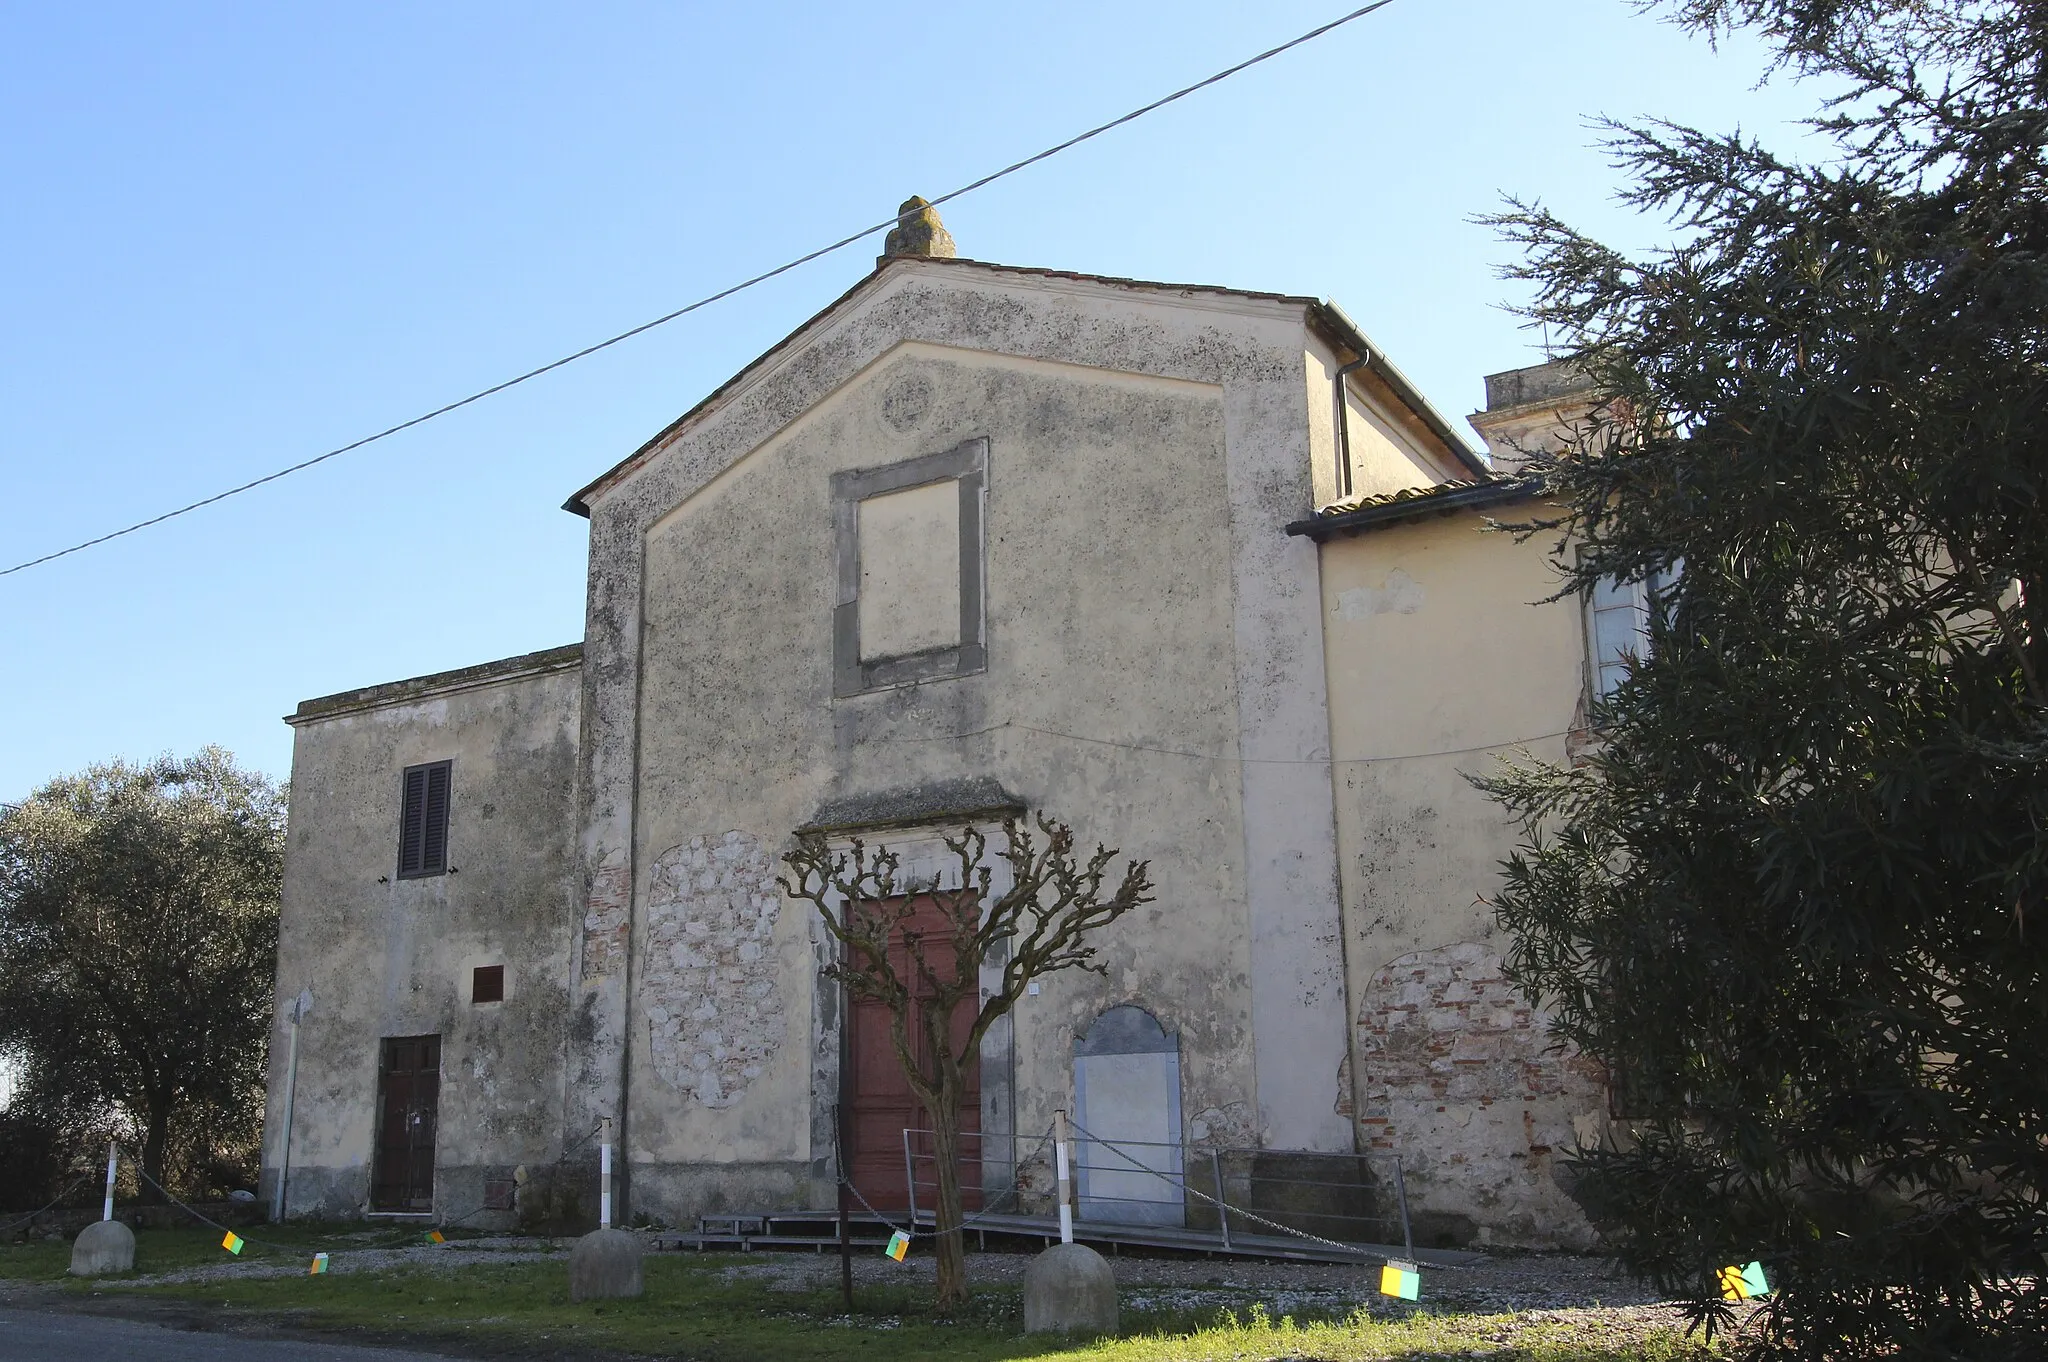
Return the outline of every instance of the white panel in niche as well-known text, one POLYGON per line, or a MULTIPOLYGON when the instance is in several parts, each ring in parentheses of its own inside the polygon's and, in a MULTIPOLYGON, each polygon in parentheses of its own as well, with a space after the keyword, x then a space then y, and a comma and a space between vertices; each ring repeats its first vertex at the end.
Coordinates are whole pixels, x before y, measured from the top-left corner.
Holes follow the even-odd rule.
POLYGON ((957 480, 946 480, 867 498, 858 504, 860 579, 858 598, 861 661, 893 657, 960 644, 961 593, 960 570, 960 489, 957 480))
POLYGON ((1077 1215, 1087 1220, 1181 1226, 1185 1224, 1178 1042, 1144 1009, 1124 1004, 1101 1014, 1076 1046, 1074 1065, 1077 1120, 1087 1134, 1077 1146, 1077 1215))

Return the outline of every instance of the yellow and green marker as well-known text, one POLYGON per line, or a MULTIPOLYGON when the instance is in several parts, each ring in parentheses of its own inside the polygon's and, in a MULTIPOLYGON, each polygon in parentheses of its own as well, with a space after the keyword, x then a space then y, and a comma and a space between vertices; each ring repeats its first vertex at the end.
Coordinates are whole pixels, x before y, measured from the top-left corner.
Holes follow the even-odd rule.
POLYGON ((1420 1279, 1419 1268, 1415 1263, 1389 1259, 1382 1269, 1379 1289, 1381 1294, 1411 1301, 1419 1298, 1420 1279))
POLYGON ((1759 1261, 1753 1261, 1745 1267, 1728 1266, 1720 1269, 1717 1275, 1723 1298, 1731 1302, 1759 1298, 1768 1295, 1770 1289, 1759 1261))

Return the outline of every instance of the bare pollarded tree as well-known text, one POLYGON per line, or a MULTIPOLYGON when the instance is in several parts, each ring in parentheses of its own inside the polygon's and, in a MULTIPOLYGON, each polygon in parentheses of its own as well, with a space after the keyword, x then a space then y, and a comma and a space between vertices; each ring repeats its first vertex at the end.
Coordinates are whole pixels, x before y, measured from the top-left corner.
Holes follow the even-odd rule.
POLYGON ((931 1121, 937 1170, 937 1304, 951 1307, 967 1297, 960 1176, 960 1105, 969 1071, 991 1026, 1011 1010, 1033 980, 1067 968, 1103 972, 1090 935, 1152 899, 1148 861, 1127 861, 1112 890, 1108 876, 1120 852, 1100 845, 1084 860, 1077 856, 1070 826, 1044 815, 1004 821, 1001 856, 1012 872, 1009 888, 995 894, 986 836, 971 826, 942 839, 960 868, 956 886, 906 877, 897 853, 856 840, 835 849, 819 834, 805 834, 783 859, 792 874, 778 881, 788 897, 811 902, 839 951, 823 972, 857 999, 880 1003, 888 1012, 892 1047, 912 1092, 931 1121), (999 964, 1001 980, 982 997, 979 986, 984 964, 999 964), (955 1011, 979 998, 964 1033, 955 1030, 955 1011), (940 926, 920 927, 935 915, 940 926))

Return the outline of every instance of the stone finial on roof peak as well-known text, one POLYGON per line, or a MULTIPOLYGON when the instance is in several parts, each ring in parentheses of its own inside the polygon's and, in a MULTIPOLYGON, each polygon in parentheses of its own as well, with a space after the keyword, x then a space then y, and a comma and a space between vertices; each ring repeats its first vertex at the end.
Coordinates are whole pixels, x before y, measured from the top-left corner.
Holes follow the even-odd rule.
POLYGON ((921 196, 913 196, 900 205, 897 224, 886 236, 882 260, 897 257, 953 258, 958 254, 955 244, 932 205, 921 196))

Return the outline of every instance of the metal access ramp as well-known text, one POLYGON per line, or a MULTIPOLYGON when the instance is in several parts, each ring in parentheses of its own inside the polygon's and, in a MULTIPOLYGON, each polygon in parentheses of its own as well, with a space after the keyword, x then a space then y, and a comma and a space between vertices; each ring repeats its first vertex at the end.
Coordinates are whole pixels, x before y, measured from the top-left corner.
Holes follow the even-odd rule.
MULTIPOLYGON (((1447 1267, 1480 1261, 1483 1253, 1414 1247, 1402 1163, 1392 1150, 1342 1152, 1209 1147, 1098 1138, 1077 1127, 1064 1141, 1062 1158, 1077 1167, 1073 1238, 1115 1253, 1125 1246, 1215 1256, 1369 1266, 1395 1258, 1447 1267)), ((1046 1206, 1055 1161, 1054 1132, 1035 1137, 963 1130, 962 1139, 978 1143, 969 1179, 985 1206, 966 1213, 963 1228, 976 1244, 1054 1244, 1062 1235, 1056 1215, 1026 1213, 1046 1206)), ((656 1247, 699 1250, 834 1249, 840 1243, 836 1211, 776 1211, 702 1215, 695 1231, 656 1236, 656 1247)), ((904 1181, 889 1194, 905 1211, 877 1210, 852 1183, 844 1184, 860 1208, 847 1216, 850 1246, 879 1248, 896 1228, 931 1232, 937 1180, 927 1130, 904 1129, 904 1181)))
MULTIPOLYGON (((1359 1243, 1336 1248, 1290 1236, 1232 1232, 1227 1239, 1218 1231, 1155 1225, 1076 1220, 1073 1225, 1074 1240, 1114 1253, 1125 1246, 1221 1257, 1375 1266, 1389 1258, 1405 1258, 1438 1267, 1454 1267, 1482 1261, 1484 1254, 1461 1250, 1407 1249, 1400 1245, 1359 1243)), ((741 1252, 808 1250, 821 1253, 837 1249, 837 1217, 831 1212, 781 1212, 701 1216, 696 1231, 656 1235, 653 1245, 656 1249, 741 1252)), ((1060 1226, 1054 1217, 983 1212, 972 1214, 964 1230, 981 1247, 1037 1243, 1043 1247, 1060 1241, 1060 1226)), ((848 1216, 850 1246, 864 1252, 879 1251, 886 1243, 892 1226, 913 1224, 929 1233, 935 1220, 929 1211, 892 1218, 862 1211, 848 1216)))

